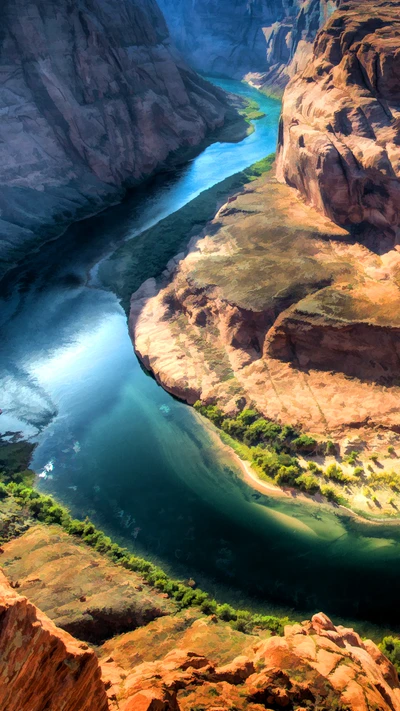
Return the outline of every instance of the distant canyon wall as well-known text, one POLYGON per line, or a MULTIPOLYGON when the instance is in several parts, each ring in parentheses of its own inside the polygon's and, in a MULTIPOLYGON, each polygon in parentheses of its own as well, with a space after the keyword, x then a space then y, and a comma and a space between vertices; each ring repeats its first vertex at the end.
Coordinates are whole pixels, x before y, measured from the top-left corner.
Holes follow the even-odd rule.
POLYGON ((180 148, 198 144, 209 130, 223 124, 226 107, 223 93, 204 81, 188 68, 172 47, 164 19, 155 0, 68 0, 4 0, 1 10, 2 22, 0 33, 0 274, 40 238, 60 232, 65 225, 86 214, 96 212, 110 202, 120 198, 125 186, 134 184, 153 172, 170 154, 180 148))
POLYGON ((278 178, 298 190, 307 201, 338 224, 351 229, 356 234, 369 234, 386 250, 388 239, 397 240, 400 219, 400 2, 365 0, 348 2, 335 12, 318 35, 311 58, 304 71, 297 74, 289 84, 284 95, 277 164, 278 178))
POLYGON ((164 13, 174 41, 189 63, 198 71, 239 79, 246 78, 256 85, 277 94, 281 94, 288 80, 298 69, 303 67, 310 56, 313 41, 318 31, 338 5, 341 0, 249 0, 237 0, 233 3, 229 0, 159 0, 159 4, 164 13))

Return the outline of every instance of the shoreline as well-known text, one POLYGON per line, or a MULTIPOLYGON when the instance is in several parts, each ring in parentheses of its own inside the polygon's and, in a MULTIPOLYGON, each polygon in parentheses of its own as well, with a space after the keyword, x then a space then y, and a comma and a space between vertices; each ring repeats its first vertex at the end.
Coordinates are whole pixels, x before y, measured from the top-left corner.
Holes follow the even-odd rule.
POLYGON ((269 483, 259 478, 253 469, 250 461, 242 459, 236 451, 228 444, 222 441, 218 429, 214 427, 210 421, 197 413, 192 409, 196 417, 200 417, 202 423, 213 437, 218 440, 218 445, 229 452, 238 465, 242 473, 242 479, 254 490, 269 495, 273 498, 287 498, 294 500, 302 501, 308 504, 326 506, 334 513, 345 515, 363 524, 371 525, 396 526, 400 526, 400 518, 388 518, 376 519, 364 517, 359 513, 344 505, 331 503, 320 495, 308 495, 303 492, 291 487, 282 488, 275 484, 269 483))

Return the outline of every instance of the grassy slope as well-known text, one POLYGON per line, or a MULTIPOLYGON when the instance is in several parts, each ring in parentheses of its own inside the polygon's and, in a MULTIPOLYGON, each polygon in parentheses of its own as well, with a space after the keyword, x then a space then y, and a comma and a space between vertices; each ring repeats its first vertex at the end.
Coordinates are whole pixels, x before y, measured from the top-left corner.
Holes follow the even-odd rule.
POLYGON ((243 171, 233 175, 207 190, 183 207, 134 239, 125 243, 113 255, 111 259, 100 267, 99 276, 104 285, 110 288, 118 295, 125 310, 128 311, 131 296, 147 278, 159 277, 170 259, 185 247, 191 236, 199 232, 214 216, 220 204, 225 201, 231 194, 236 193, 248 183, 256 179, 272 168, 275 156, 272 154, 243 171))

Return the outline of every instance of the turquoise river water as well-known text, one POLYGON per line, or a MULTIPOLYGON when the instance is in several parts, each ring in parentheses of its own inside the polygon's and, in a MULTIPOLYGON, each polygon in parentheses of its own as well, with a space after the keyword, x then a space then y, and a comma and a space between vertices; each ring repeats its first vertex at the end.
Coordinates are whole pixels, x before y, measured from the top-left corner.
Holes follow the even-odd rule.
POLYGON ((267 116, 255 123, 255 132, 238 144, 216 143, 174 173, 158 177, 142 190, 130 195, 122 204, 70 228, 64 235, 32 255, 0 285, 2 338, 0 347, 2 430, 21 430, 37 442, 33 466, 40 476, 40 488, 57 496, 78 516, 90 515, 96 523, 139 554, 158 562, 175 576, 193 577, 206 589, 225 599, 264 609, 292 609, 302 614, 321 609, 334 616, 365 620, 394 628, 399 624, 400 571, 400 528, 396 526, 363 524, 332 509, 285 498, 276 499, 256 493, 243 480, 237 461, 193 411, 164 392, 139 366, 129 338, 125 314, 114 294, 100 287, 92 277, 97 265, 121 244, 173 212, 206 189, 275 150, 280 103, 238 82, 220 82, 222 86, 256 100, 267 116))

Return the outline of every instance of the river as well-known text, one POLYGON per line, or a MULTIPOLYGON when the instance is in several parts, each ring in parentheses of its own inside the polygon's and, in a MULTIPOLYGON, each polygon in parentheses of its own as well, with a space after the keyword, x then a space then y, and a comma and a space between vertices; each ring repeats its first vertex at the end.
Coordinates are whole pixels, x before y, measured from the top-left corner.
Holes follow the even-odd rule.
POLYGON ((101 287, 95 278, 97 265, 107 259, 119 245, 183 206, 206 189, 275 150, 280 104, 239 82, 223 81, 218 84, 256 100, 267 116, 255 123, 255 132, 238 144, 215 143, 186 165, 169 174, 160 176, 119 205, 71 227, 61 238, 47 244, 8 274, 0 286, 2 340, 0 346, 2 430, 20 430, 37 442, 32 467, 43 475, 39 480, 41 489, 55 495, 79 517, 89 516, 107 532, 139 554, 159 563, 174 576, 194 577, 204 588, 224 599, 266 610, 292 608, 302 615, 320 609, 338 617, 358 618, 394 628, 399 624, 400 575, 399 571, 400 527, 364 524, 337 514, 334 509, 288 499, 274 499, 255 492, 243 481, 238 463, 191 409, 168 395, 143 371, 134 355, 127 328, 126 316, 114 293, 101 287))

